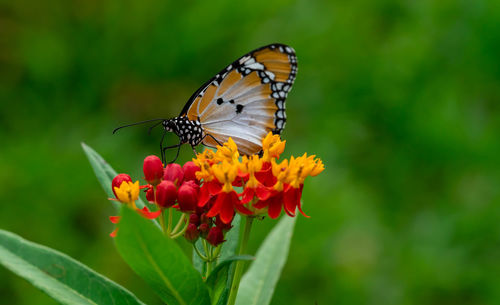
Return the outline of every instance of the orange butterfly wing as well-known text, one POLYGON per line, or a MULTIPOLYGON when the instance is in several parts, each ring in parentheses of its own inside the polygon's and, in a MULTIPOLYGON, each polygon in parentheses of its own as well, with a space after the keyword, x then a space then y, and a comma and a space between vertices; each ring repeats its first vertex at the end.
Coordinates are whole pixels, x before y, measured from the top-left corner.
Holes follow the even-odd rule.
POLYGON ((191 120, 199 120, 205 134, 210 134, 212 137, 205 137, 203 144, 213 147, 217 144, 213 137, 222 143, 231 137, 239 147, 240 153, 250 155, 258 152, 262 149, 261 144, 262 140, 269 131, 278 134, 283 130, 286 121, 285 108, 285 100, 293 84, 297 71, 297 63, 295 52, 291 47, 281 44, 271 44, 250 52, 228 66, 194 93, 182 111, 180 116, 185 115, 191 120))

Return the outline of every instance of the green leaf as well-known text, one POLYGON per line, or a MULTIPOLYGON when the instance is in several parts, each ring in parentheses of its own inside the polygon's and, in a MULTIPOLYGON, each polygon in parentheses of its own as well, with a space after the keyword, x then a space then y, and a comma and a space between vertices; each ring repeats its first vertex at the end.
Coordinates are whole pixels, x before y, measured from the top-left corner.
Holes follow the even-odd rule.
POLYGON ((13 272, 31 283, 62 304, 143 304, 131 293, 123 287, 90 269, 86 266, 64 254, 52 249, 28 241, 10 232, 0 230, 0 263, 13 272))
POLYGON ((236 300, 236 305, 266 305, 270 303, 275 287, 287 258, 294 226, 296 218, 284 216, 266 238, 260 247, 256 255, 256 258, 242 278, 240 284, 236 300))
MULTIPOLYGON (((83 142, 81 144, 84 151, 90 163, 99 182, 109 198, 115 198, 114 194, 111 188, 113 178, 117 175, 117 172, 94 150, 83 142)), ((145 206, 144 202, 139 198, 136 202, 136 206, 141 209, 145 206)), ((117 201, 112 201, 113 205, 119 210, 122 204, 117 201)))
POLYGON ((121 214, 122 215, 115 240, 119 252, 123 258, 137 274, 143 278, 168 305, 199 305, 210 304, 210 300, 208 290, 200 275, 191 265, 188 259, 174 240, 165 237, 161 231, 147 220, 131 209, 124 207, 121 214))
POLYGON ((231 285, 234 273, 232 271, 234 268, 235 262, 241 260, 251 260, 256 259, 252 256, 248 255, 231 256, 225 260, 221 261, 213 271, 210 274, 205 284, 209 287, 212 301, 212 304, 226 304, 228 298, 231 285))

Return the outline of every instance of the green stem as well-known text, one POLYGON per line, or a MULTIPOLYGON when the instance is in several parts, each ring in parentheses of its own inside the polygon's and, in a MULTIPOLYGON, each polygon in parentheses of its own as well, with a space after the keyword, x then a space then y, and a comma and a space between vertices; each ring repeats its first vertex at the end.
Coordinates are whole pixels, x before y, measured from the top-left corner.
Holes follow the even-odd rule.
POLYGON ((207 261, 208 259, 208 257, 207 257, 201 253, 195 244, 193 244, 193 246, 195 250, 195 251, 200 258, 204 261, 207 261))
POLYGON ((161 211, 161 214, 159 218, 160 223, 163 233, 168 236, 167 230, 165 222, 165 214, 164 216, 165 211, 163 208, 161 211))
POLYGON ((217 246, 217 249, 216 247, 213 254, 213 258, 214 262, 216 262, 220 253, 222 244, 221 244, 217 246))
POLYGON ((172 208, 169 208, 168 218, 168 222, 167 231, 168 235, 170 235, 172 226, 173 216, 172 208))
MULTIPOLYGON (((234 305, 235 303, 238 290, 245 262, 240 260, 237 260, 233 280, 230 290, 230 294, 228 300, 228 305, 234 305)), ((246 217, 246 219, 243 236, 240 242, 239 253, 237 254, 241 255, 245 253, 247 246, 250 234, 252 224, 254 217, 246 217)))
MULTIPOLYGON (((183 212, 182 214, 173 230, 172 229, 171 235, 174 235, 178 233, 176 232, 178 232, 180 228, 183 223, 186 216, 185 212, 184 214, 183 212)), ((183 229, 184 231, 186 230, 184 229, 183 229)))
POLYGON ((210 259, 210 258, 207 245, 206 240, 203 239, 202 242, 202 246, 203 244, 204 251, 208 258, 210 259))
MULTIPOLYGON (((173 233, 169 236, 173 239, 175 239, 183 235, 187 229, 188 227, 188 223, 186 223, 182 230, 178 232, 174 233, 173 233)), ((175 232, 175 229, 174 230, 175 232)))
POLYGON ((211 246, 209 250, 210 254, 208 256, 208 260, 206 262, 206 275, 205 277, 207 280, 212 270, 212 259, 213 261, 212 252, 212 248, 211 246))

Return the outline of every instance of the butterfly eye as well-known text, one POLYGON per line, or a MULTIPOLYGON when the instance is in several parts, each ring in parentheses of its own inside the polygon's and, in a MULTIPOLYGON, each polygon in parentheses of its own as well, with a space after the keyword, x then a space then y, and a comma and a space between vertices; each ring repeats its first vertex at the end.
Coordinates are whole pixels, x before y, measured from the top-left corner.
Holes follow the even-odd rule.
POLYGON ((169 120, 168 121, 164 121, 163 124, 164 128, 168 131, 174 131, 175 129, 175 123, 173 121, 169 120))

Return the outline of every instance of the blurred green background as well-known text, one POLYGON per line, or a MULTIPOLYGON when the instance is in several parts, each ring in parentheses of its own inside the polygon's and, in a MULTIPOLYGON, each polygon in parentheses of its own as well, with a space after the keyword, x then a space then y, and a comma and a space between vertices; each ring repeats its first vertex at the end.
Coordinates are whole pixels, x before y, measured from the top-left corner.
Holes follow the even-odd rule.
MULTIPOLYGON (((158 152, 159 133, 148 136, 145 127, 130 128, 112 136, 111 129, 122 124, 151 118, 176 116, 192 92, 223 67, 250 50, 272 42, 287 43, 296 49, 300 71, 287 102, 288 123, 283 135, 288 144, 286 154, 314 153, 323 159, 327 169, 319 176, 306 182, 303 199, 310 219, 299 217, 288 261, 271 304, 500 304, 500 5, 492 1, 371 1, 367 0, 345 1, 185 1, 60 1, 16 1, 0 3, 0 190, 1 200, 0 227, 14 232, 30 240, 58 249, 128 288, 148 304, 161 304, 150 288, 127 267, 117 253, 108 234, 114 228, 107 218, 115 213, 94 176, 79 144, 83 141, 98 151, 118 170, 140 178, 143 157, 158 152)), ((5 304, 56 304, 53 300, 4 268, 0 268, 0 296, 5 304)), ((274 223, 268 220, 256 227, 250 244, 253 252, 274 223)), ((181 152, 181 162, 193 157, 187 146, 181 152)), ((175 136, 169 136, 168 143, 175 143, 175 136)))

